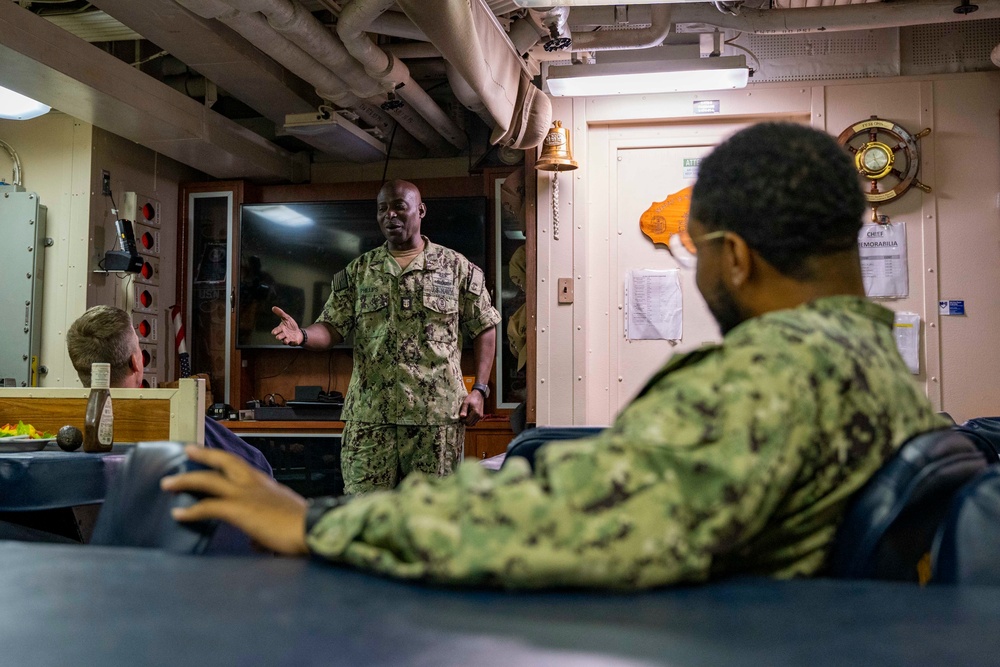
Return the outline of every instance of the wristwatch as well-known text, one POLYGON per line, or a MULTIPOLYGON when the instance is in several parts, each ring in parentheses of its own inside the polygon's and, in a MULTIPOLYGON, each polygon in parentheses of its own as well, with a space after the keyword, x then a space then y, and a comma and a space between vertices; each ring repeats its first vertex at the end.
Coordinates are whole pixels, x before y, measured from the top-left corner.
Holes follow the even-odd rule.
POLYGON ((473 384, 472 389, 479 391, 483 395, 484 399, 489 398, 490 394, 490 390, 487 384, 477 382, 473 384))

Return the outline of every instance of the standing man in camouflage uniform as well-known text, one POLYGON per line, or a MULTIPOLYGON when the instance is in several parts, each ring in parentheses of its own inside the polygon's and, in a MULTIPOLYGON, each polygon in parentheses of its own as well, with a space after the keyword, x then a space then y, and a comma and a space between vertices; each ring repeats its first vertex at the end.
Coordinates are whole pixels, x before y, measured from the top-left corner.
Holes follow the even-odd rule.
POLYGON ((411 476, 396 492, 308 503, 221 453, 192 449, 190 457, 219 469, 163 481, 167 490, 192 490, 217 496, 174 514, 181 521, 220 518, 234 523, 277 552, 316 555, 401 578, 510 587, 569 586, 640 588, 746 573, 784 578, 816 574, 823 567, 849 498, 909 437, 947 425, 915 386, 892 338, 893 313, 865 299, 856 242, 865 205, 852 161, 828 134, 799 125, 771 122, 740 131, 703 160, 692 200, 690 231, 698 256, 696 283, 724 334, 723 342, 669 360, 607 430, 594 437, 539 448, 533 470, 524 459, 512 458, 496 475, 469 461, 450 479, 411 476))
POLYGON ((407 473, 418 471, 441 476, 452 473, 462 458, 465 427, 482 419, 495 350, 495 326, 501 318, 489 299, 482 270, 459 253, 432 243, 419 232, 427 210, 414 184, 398 180, 385 183, 378 195, 377 221, 387 243, 359 257, 333 277, 331 295, 316 323, 302 328, 279 307, 272 310, 282 319, 272 333, 284 344, 324 351, 354 331, 354 368, 343 407, 342 468, 347 494, 394 488, 407 473), (463 337, 473 340, 476 381, 471 392, 465 390, 460 364, 463 337))

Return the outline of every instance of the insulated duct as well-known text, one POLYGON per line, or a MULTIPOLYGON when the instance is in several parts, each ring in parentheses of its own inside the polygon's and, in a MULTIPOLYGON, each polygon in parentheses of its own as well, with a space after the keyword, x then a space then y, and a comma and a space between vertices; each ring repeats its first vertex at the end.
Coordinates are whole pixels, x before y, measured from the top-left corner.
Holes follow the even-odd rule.
POLYGON ((571 48, 572 51, 589 51, 632 50, 650 48, 661 45, 670 31, 672 19, 672 7, 665 5, 655 5, 650 8, 651 22, 649 27, 630 30, 618 30, 583 32, 575 32, 571 48))
POLYGON ((541 143, 551 122, 551 101, 532 83, 522 60, 493 14, 481 0, 465 2, 427 2, 423 0, 398 0, 397 4, 454 67, 484 104, 496 127, 491 138, 491 142, 519 149, 533 148, 541 143))
MULTIPOLYGON (((344 80, 322 63, 275 30, 264 16, 256 12, 246 13, 221 0, 175 0, 181 5, 203 18, 215 19, 227 25, 291 72, 316 87, 317 94, 354 113, 375 130, 381 139, 391 136, 395 118, 406 132, 395 137, 394 152, 407 157, 420 157, 426 150, 414 141, 414 137, 425 146, 436 146, 441 136, 423 119, 410 112, 391 115, 379 107, 387 99, 378 92, 377 86, 372 88, 376 94, 366 99, 359 97, 344 80)), ((349 62, 356 70, 360 70, 356 62, 348 56, 349 62)), ((331 41, 337 40, 324 29, 331 41)), ((375 83, 365 76, 370 87, 375 83)))
POLYGON ((449 61, 445 61, 445 70, 451 88, 456 97, 466 108, 475 113, 483 120, 487 127, 491 127, 495 124, 493 119, 489 114, 485 104, 457 70, 449 61))
MULTIPOLYGON (((468 142, 465 132, 455 123, 411 77, 406 65, 377 46, 366 34, 372 22, 393 4, 393 0, 354 0, 342 10, 337 25, 337 33, 347 49, 364 67, 367 73, 381 83, 389 84, 391 91, 389 104, 393 104, 392 95, 397 95, 404 102, 413 107, 438 130, 445 139, 455 147, 464 149, 468 142)), ((432 148, 444 149, 443 145, 432 148)))
MULTIPOLYGON (((392 86, 371 77, 336 36, 299 3, 288 0, 221 0, 233 8, 251 16, 258 12, 265 16, 270 27, 293 44, 298 46, 328 70, 337 74, 352 91, 381 113, 393 117, 405 130, 422 144, 434 150, 448 150, 440 131, 421 107, 410 108, 387 104, 386 94, 392 90, 392 86)), ((406 155, 415 156, 413 149, 406 137, 397 136, 395 140, 406 155)), ((333 98, 327 98, 336 103, 362 113, 352 105, 342 104, 333 98)), ((409 23, 405 17, 400 17, 404 23, 409 23)))
POLYGON ((743 8, 738 15, 724 14, 708 4, 678 4, 673 7, 673 24, 694 23, 758 34, 778 34, 862 30, 920 25, 933 23, 1000 18, 1000 2, 981 2, 973 18, 965 18, 954 12, 957 0, 899 0, 895 2, 885 2, 788 9, 755 10, 743 8))
POLYGON ((546 10, 530 10, 531 14, 538 20, 545 32, 543 47, 545 51, 550 52, 560 51, 570 48, 573 42, 572 35, 568 23, 569 9, 565 7, 554 7, 546 10))

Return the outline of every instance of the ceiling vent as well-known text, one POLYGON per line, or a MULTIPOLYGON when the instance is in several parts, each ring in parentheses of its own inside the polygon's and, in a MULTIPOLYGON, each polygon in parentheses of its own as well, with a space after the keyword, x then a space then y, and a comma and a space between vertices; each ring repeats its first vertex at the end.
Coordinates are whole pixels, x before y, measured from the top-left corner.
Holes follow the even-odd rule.
POLYGON ((284 128, 286 133, 295 137, 336 159, 360 163, 382 161, 387 156, 384 143, 376 139, 349 121, 336 114, 323 115, 314 113, 292 114, 286 116, 284 128))

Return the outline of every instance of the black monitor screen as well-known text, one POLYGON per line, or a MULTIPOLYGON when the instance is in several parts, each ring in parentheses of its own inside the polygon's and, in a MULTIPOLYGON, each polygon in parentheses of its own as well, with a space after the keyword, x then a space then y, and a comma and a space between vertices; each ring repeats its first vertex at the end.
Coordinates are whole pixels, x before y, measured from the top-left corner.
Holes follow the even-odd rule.
MULTIPOLYGON (((359 201, 245 204, 241 207, 238 285, 236 304, 237 326, 237 348, 282 348, 270 332, 279 322, 270 309, 278 305, 303 326, 314 323, 329 296, 331 277, 358 256, 381 245, 384 241, 376 220, 376 201, 359 201)), ((422 233, 436 243, 460 252, 481 268, 486 269, 486 239, 487 199, 482 197, 425 198, 428 211, 422 223, 422 233)))

